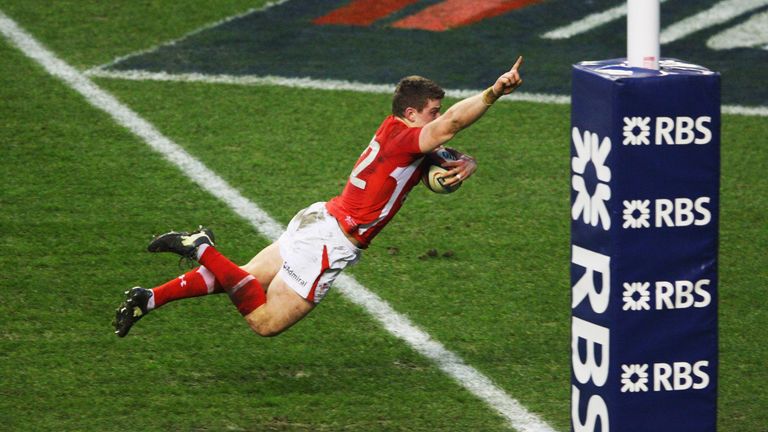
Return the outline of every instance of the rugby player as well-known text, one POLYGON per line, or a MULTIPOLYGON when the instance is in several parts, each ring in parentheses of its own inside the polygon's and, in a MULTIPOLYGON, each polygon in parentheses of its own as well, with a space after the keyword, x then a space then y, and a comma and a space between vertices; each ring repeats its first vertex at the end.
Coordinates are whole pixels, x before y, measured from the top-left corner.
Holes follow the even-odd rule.
MULTIPOLYGON (((444 92, 434 81, 418 76, 405 77, 397 84, 392 103, 392 114, 384 119, 367 148, 360 155, 341 194, 326 202, 315 203, 297 213, 279 239, 261 251, 244 266, 236 265, 218 251, 212 231, 203 227, 193 232, 171 232, 155 237, 148 246, 149 252, 170 252, 198 261, 200 267, 153 289, 135 287, 127 291, 125 301, 116 309, 115 332, 120 338, 126 336, 133 325, 148 313, 173 300, 226 292, 254 332, 262 336, 273 336, 283 332, 305 316, 321 301, 340 272, 358 261, 362 252, 397 213, 409 191, 420 181, 423 157, 442 146, 481 117, 498 98, 513 91, 523 83, 519 71, 523 61, 520 56, 508 72, 504 72, 487 90, 457 102, 441 115, 444 92)), ((468 179, 477 168, 474 158, 458 153, 459 157, 444 164, 447 169, 445 185, 449 186, 468 179)))

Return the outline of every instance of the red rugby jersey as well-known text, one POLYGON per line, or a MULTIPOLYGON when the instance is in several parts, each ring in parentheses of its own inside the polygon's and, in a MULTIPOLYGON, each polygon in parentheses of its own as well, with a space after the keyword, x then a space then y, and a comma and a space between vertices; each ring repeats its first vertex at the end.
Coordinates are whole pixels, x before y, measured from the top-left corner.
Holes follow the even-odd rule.
POLYGON ((342 229, 356 238, 363 247, 367 247, 371 241, 394 216, 398 212, 408 193, 419 182, 421 171, 421 162, 424 156, 419 149, 419 135, 422 128, 410 128, 391 115, 384 120, 370 143, 360 156, 342 193, 327 202, 326 206, 330 214, 338 220, 342 229))

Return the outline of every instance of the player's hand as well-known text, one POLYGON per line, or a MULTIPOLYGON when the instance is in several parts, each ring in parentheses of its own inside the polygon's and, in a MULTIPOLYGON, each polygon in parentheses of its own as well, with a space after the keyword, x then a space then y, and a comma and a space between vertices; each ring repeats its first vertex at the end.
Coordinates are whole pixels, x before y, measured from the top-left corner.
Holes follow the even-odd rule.
POLYGON ((463 154, 462 153, 456 161, 446 161, 441 165, 449 171, 443 176, 445 186, 450 186, 465 180, 471 176, 477 170, 477 163, 475 159, 470 156, 463 154))
POLYGON ((501 75, 493 85, 493 93, 498 96, 509 94, 520 86, 523 82, 519 71, 523 63, 523 57, 519 56, 514 64, 509 71, 501 75))

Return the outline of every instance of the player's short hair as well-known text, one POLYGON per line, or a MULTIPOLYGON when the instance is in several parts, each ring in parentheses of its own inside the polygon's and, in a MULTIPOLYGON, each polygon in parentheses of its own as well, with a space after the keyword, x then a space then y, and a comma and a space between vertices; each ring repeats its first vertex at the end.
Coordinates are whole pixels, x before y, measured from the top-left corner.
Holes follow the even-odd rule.
POLYGON ((426 107, 428 100, 432 99, 441 100, 445 95, 445 91, 432 80, 416 75, 411 75, 400 80, 396 87, 392 103, 392 114, 399 117, 403 117, 406 109, 409 107, 415 108, 419 112, 426 107))

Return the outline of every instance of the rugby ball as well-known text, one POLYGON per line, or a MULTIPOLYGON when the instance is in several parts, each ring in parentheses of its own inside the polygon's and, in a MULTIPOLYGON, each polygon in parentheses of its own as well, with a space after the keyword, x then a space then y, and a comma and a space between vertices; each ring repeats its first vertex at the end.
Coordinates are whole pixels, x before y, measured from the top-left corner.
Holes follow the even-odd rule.
POLYGON ((424 164, 422 174, 422 183, 430 190, 435 193, 445 194, 454 192, 461 187, 462 181, 449 186, 444 186, 445 175, 449 171, 441 166, 443 162, 456 159, 455 155, 448 149, 442 148, 425 156, 424 164))

